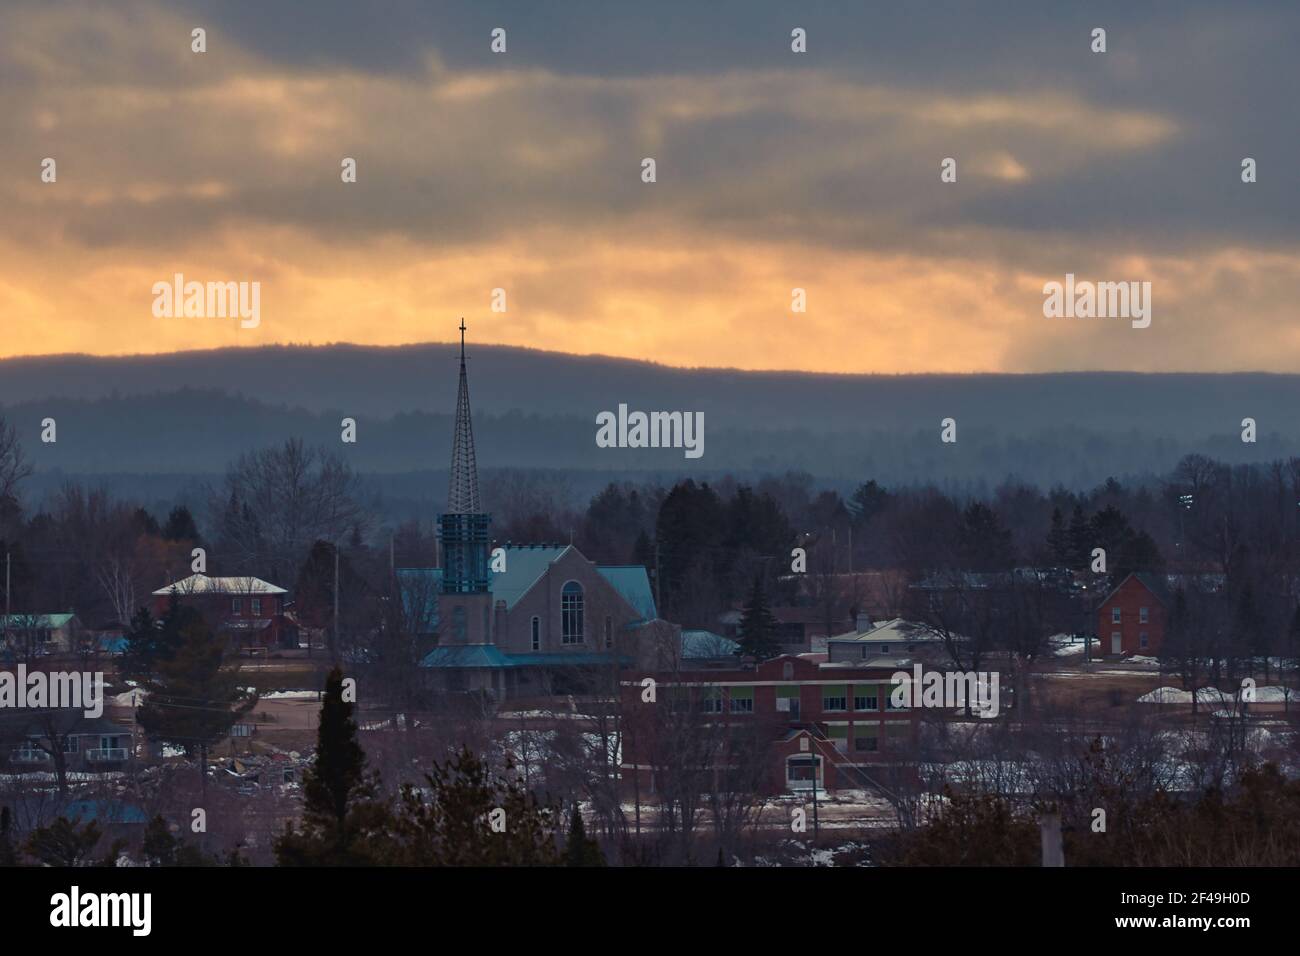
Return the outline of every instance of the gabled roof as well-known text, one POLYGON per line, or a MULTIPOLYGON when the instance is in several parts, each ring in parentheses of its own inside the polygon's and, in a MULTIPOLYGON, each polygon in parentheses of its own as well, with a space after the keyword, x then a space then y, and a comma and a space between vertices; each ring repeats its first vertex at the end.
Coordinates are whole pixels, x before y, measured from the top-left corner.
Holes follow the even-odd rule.
POLYGON ((248 576, 209 577, 205 574, 197 573, 151 592, 153 596, 168 596, 174 591, 180 596, 191 594, 218 594, 239 596, 248 595, 286 595, 288 591, 259 578, 248 576))
POLYGON ((1144 572, 1130 572, 1113 588, 1108 592, 1101 602, 1102 607, 1109 602, 1130 578, 1135 579, 1140 583, 1158 600, 1163 604, 1169 604, 1169 592, 1166 583, 1158 577, 1144 572))
POLYGON ((506 570, 490 574, 490 587, 494 600, 504 600, 508 610, 513 607, 545 573, 548 567, 573 546, 508 546, 504 548, 506 570))
POLYGON ((646 569, 642 566, 598 566, 597 570, 614 588, 626 602, 646 620, 652 620, 658 617, 653 594, 646 569))
POLYGON ((13 614, 6 616, 0 613, 0 624, 4 624, 9 629, 35 628, 52 629, 62 628, 75 618, 75 613, 56 613, 52 614, 13 614))
POLYGON ((684 660, 734 657, 740 648, 737 642, 707 630, 682 630, 681 635, 681 655, 684 660))

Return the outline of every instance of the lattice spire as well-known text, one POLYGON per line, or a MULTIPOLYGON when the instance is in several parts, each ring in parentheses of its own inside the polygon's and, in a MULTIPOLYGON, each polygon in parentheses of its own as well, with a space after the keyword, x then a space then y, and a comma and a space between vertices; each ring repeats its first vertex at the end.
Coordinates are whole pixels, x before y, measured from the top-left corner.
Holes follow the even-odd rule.
POLYGON ((466 327, 462 317, 460 326, 461 342, 459 382, 449 486, 448 514, 480 514, 480 504, 468 388, 465 353, 465 335, 466 327))

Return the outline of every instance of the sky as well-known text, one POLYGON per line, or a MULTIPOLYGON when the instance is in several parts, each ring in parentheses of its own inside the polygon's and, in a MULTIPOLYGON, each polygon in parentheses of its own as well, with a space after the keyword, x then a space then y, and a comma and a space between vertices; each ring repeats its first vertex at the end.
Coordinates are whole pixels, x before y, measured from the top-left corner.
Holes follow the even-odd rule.
POLYGON ((1300 367, 1300 106, 1300 5, 1293 3, 1152 3, 598 2, 174 2, 57 3, 5 0, 0 22, 0 356, 78 352, 109 355, 279 343, 392 345, 454 339, 462 315, 472 341, 633 358, 673 365, 844 372, 1293 371, 1300 367), (1151 322, 1043 316, 1045 282, 1151 282, 1151 322), (180 273, 187 281, 259 283, 261 312, 255 329, 230 316, 156 316, 154 287, 180 273), (1257 161, 1257 182, 1241 182, 1244 157, 1257 161), (807 53, 791 51, 792 29, 805 29, 807 53), (956 182, 940 181, 943 159, 956 159, 956 182), (357 182, 342 182, 341 162, 356 159, 357 182), (506 53, 490 50, 495 27, 506 30, 506 53), (206 53, 191 50, 194 28, 206 30, 206 53), (1106 29, 1106 53, 1091 51, 1096 27, 1106 29), (56 182, 42 182, 43 159, 56 160, 56 182), (655 159, 656 182, 642 182, 644 158, 655 159), (806 312, 792 310, 793 289, 805 289, 806 312), (505 312, 492 312, 493 289, 505 290, 505 312))

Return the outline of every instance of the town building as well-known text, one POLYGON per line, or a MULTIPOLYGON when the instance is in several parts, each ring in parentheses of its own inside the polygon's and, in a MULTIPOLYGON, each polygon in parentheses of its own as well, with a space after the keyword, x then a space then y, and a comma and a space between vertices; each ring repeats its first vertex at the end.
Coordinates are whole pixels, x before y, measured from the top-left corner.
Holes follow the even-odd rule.
POLYGON ((853 664, 890 655, 900 655, 930 661, 946 659, 945 643, 939 636, 914 623, 898 618, 874 624, 865 614, 860 614, 855 629, 830 638, 827 643, 827 660, 831 663, 853 664))
POLYGON ((1158 655, 1164 640, 1169 602, 1169 593, 1165 581, 1156 576, 1138 572, 1127 575, 1100 603, 1097 614, 1097 633, 1100 640, 1102 653, 1109 656, 1158 655))
POLYGON ((173 595, 181 603, 198 609, 213 632, 228 635, 234 647, 263 650, 278 647, 298 647, 298 625, 285 610, 286 589, 253 576, 211 577, 205 574, 196 573, 152 592, 154 616, 165 615, 173 595))
POLYGON ((482 510, 479 494, 465 358, 463 321, 459 378, 447 511, 437 518, 443 567, 399 569, 397 577, 404 615, 414 631, 436 636, 437 646, 420 662, 432 687, 443 692, 478 692, 498 701, 516 697, 579 693, 599 682, 611 686, 618 670, 638 662, 663 667, 677 659, 681 629, 659 618, 646 569, 638 566, 597 566, 571 545, 491 545, 491 516, 482 510))
POLYGON ((763 746, 763 792, 777 793, 812 789, 814 779, 819 790, 875 788, 883 776, 897 771, 918 738, 917 710, 893 706, 893 675, 912 666, 906 659, 880 659, 857 664, 818 662, 802 656, 782 655, 752 667, 683 669, 631 675, 622 681, 622 772, 652 794, 678 758, 673 751, 683 729, 681 711, 700 725, 688 728, 691 739, 708 738, 707 726, 728 728, 736 738, 747 723, 757 729, 763 746), (646 677, 653 681, 654 696, 647 701, 646 677))
POLYGON ((0 650, 15 658, 74 653, 81 649, 84 629, 76 613, 0 614, 0 650))
POLYGON ((134 737, 131 728, 117 723, 105 717, 91 718, 78 716, 67 727, 62 726, 62 718, 56 718, 53 722, 35 721, 30 724, 22 737, 9 753, 8 763, 11 772, 52 771, 55 764, 54 755, 56 750, 62 755, 65 772, 95 772, 121 769, 134 755, 134 737))

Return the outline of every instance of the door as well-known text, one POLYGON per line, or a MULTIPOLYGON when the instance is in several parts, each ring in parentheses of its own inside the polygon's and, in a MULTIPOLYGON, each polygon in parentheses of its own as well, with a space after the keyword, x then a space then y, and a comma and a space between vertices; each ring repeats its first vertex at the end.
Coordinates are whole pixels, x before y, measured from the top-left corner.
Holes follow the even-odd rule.
POLYGON ((1121 632, 1112 632, 1111 639, 1111 654, 1115 655, 1119 655, 1123 653, 1122 642, 1122 637, 1121 632))

